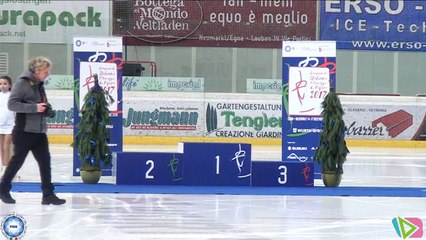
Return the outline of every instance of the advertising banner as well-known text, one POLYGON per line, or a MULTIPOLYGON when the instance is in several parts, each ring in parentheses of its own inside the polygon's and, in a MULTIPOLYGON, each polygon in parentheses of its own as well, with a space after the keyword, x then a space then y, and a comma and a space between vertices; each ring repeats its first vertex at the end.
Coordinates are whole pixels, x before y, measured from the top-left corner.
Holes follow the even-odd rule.
POLYGON ((375 1, 326 1, 322 0, 320 3, 320 40, 333 40, 337 42, 337 49, 368 50, 403 51, 426 51, 426 22, 425 18, 426 8, 426 1, 418 0, 397 0, 375 1))
POLYGON ((316 149, 319 143, 319 135, 321 131, 322 118, 320 117, 321 109, 321 102, 328 92, 330 87, 335 87, 336 59, 336 51, 335 42, 329 41, 306 41, 304 42, 283 42, 283 75, 283 95, 282 97, 284 109, 282 112, 282 161, 293 159, 297 159, 302 162, 312 161, 316 149))
MULTIPOLYGON (((122 76, 122 85, 123 91, 147 91, 170 92, 204 92, 204 78, 190 77, 144 77, 126 76, 122 76)), ((49 75, 45 83, 45 88, 53 90, 56 89, 70 90, 74 89, 74 75, 49 75)), ((276 80, 278 85, 281 87, 281 80, 276 80)), ((277 92, 280 93, 281 91, 277 92)))
POLYGON ((288 92, 288 114, 291 116, 319 116, 322 110, 321 105, 324 98, 328 93, 330 88, 330 81, 329 70, 328 68, 312 67, 289 67, 288 88, 294 90, 288 92), (303 89, 307 89, 307 91, 299 91, 299 89, 303 89))
POLYGON ((131 36, 125 39, 127 45, 157 45, 225 47, 251 47, 280 48, 282 41, 316 40, 317 9, 317 1, 285 0, 257 0, 253 1, 243 0, 180 0, 176 1, 162 0, 152 0, 122 1, 114 0, 113 7, 113 35, 131 36))
POLYGON ((345 113, 344 118, 347 129, 347 139, 361 139, 382 140, 386 139, 403 140, 426 140, 426 128, 425 111, 418 106, 405 106, 382 103, 374 105, 354 104, 349 105, 341 104, 345 113))
POLYGON ((174 77, 141 77, 127 76, 123 76, 123 91, 165 91, 172 92, 176 91, 181 92, 204 92, 204 78, 196 78, 174 77))
POLYGON ((74 90, 74 76, 72 75, 55 75, 51 74, 53 75, 49 75, 45 82, 44 87, 45 85, 45 89, 53 89, 51 90, 57 89, 70 90, 74 90))
MULTIPOLYGON (((224 137, 231 138, 236 137, 259 138, 281 138, 281 115, 282 107, 280 99, 265 99, 264 95, 257 94, 247 95, 242 99, 240 94, 238 100, 230 100, 238 97, 233 94, 223 94, 219 99, 227 99, 226 103, 216 100, 208 100, 205 104, 205 99, 192 97, 191 99, 175 98, 160 96, 146 96, 147 92, 125 92, 123 106, 123 136, 153 136, 224 137)), ((340 98, 344 112, 343 118, 347 127, 346 139, 351 140, 426 140, 426 102, 420 102, 419 98, 413 97, 400 101, 401 97, 384 98, 367 96, 359 97, 341 95, 340 98)), ((48 118, 48 135, 72 135, 74 119, 73 91, 48 90, 49 99, 56 114, 55 118, 48 118)), ((319 117, 301 116, 288 118, 297 121, 315 119, 319 121, 319 117)), ((297 146, 290 146, 289 149, 297 149, 297 146)))
POLYGON ((84 98, 86 95, 94 85, 93 75, 97 73, 99 84, 106 93, 108 93, 108 107, 110 112, 115 113, 119 112, 117 104, 118 96, 117 68, 117 64, 113 62, 112 63, 104 62, 80 62, 80 75, 78 79, 80 79, 79 84, 79 100, 80 112, 84 102, 84 98))
POLYGON ((74 123, 73 98, 72 91, 68 91, 70 94, 62 94, 57 96, 50 92, 48 93, 50 97, 49 100, 55 113, 55 118, 47 118, 48 128, 48 134, 59 135, 73 135, 74 123))
POLYGON ((246 81, 246 92, 249 93, 264 93, 281 94, 282 92, 282 79, 258 79, 248 78, 246 81))
POLYGON ((153 99, 148 101, 125 100, 124 103, 125 109, 125 113, 123 117, 123 127, 127 130, 126 134, 138 136, 202 136, 204 131, 204 118, 203 101, 185 101, 181 99, 172 100, 174 99, 153 99))
POLYGON ((205 102, 206 106, 205 115, 205 137, 212 137, 239 138, 281 138, 281 128, 282 124, 281 113, 282 107, 279 102, 273 103, 269 101, 259 100, 255 101, 233 100, 227 99, 229 100, 208 100, 205 102))
MULTIPOLYGON (((87 37, 76 37, 74 40, 74 79, 75 84, 74 95, 74 129, 73 134, 75 137, 78 131, 76 126, 80 120, 80 109, 82 105, 82 101, 89 90, 94 84, 93 74, 97 74, 99 79, 99 84, 105 92, 111 96, 108 99, 110 114, 112 124, 108 128, 110 132, 110 141, 108 145, 113 152, 122 151, 123 140, 122 91, 122 86, 121 82, 122 76, 122 37, 93 38, 87 37)), ((80 162, 76 146, 74 146, 73 157, 74 162, 73 175, 79 175, 79 170, 80 162)), ((111 175, 111 168, 106 167, 102 169, 102 175, 111 175)))
POLYGON ((110 5, 108 0, 86 1, 71 1, 63 0, 59 1, 43 0, 0 0, 0 42, 33 43, 71 43, 74 36, 105 36, 109 34, 110 14, 110 5))

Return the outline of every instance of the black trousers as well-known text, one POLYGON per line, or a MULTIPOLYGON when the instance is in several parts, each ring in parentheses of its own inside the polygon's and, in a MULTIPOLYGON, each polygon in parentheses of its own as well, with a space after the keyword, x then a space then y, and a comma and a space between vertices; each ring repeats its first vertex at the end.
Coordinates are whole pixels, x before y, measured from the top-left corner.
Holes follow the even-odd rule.
POLYGON ((12 187, 11 182, 23 164, 30 150, 38 164, 40 173, 41 183, 41 188, 44 196, 48 196, 54 192, 54 187, 51 180, 51 158, 49 150, 49 145, 46 133, 35 133, 13 130, 12 135, 14 146, 14 154, 11 158, 11 160, 5 171, 0 184, 0 193, 9 193, 12 187))

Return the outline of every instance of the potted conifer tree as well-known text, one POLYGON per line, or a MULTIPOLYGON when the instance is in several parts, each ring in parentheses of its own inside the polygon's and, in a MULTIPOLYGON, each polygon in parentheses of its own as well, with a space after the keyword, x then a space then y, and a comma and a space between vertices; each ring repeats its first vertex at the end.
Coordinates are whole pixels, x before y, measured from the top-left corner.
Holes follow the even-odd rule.
POLYGON ((97 183, 101 176, 102 165, 108 167, 111 163, 112 155, 108 145, 110 138, 110 133, 107 127, 111 122, 109 114, 108 104, 106 100, 107 94, 100 86, 98 80, 98 75, 94 73, 94 85, 86 95, 84 98, 83 105, 81 109, 81 118, 77 126, 76 145, 80 162, 81 162, 80 171, 81 176, 84 183, 97 183))
POLYGON ((326 187, 335 187, 339 186, 343 172, 343 165, 349 152, 345 141, 346 127, 343 118, 344 112, 342 108, 340 100, 335 92, 334 88, 331 88, 329 93, 327 94, 322 103, 322 131, 320 135, 319 145, 314 155, 313 159, 321 165, 322 175, 322 179, 326 187))

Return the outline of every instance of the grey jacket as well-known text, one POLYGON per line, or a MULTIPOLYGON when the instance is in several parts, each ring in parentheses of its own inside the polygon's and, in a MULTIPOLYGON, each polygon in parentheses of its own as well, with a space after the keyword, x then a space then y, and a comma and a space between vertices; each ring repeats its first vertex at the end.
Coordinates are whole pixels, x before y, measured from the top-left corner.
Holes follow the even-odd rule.
POLYGON ((46 118, 43 113, 37 113, 37 103, 43 102, 47 102, 44 89, 44 83, 40 81, 35 80, 31 72, 29 71, 24 71, 19 77, 16 83, 12 87, 10 96, 8 102, 8 106, 9 110, 16 112, 15 125, 14 131, 15 130, 36 133, 47 133, 47 122, 46 118))

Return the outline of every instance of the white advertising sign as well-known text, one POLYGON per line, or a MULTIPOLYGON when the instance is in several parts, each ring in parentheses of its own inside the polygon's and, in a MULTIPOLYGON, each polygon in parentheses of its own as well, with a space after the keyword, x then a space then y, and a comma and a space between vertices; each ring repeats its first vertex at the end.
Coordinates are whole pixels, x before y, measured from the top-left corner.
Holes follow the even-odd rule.
POLYGON ((98 76, 99 85, 110 95, 107 99, 109 104, 109 108, 110 112, 114 112, 118 111, 117 100, 118 102, 117 81, 117 65, 114 63, 88 62, 80 62, 80 100, 79 104, 80 108, 82 107, 84 102, 84 98, 86 95, 94 85, 94 74, 97 74, 98 76))
POLYGON ((386 139, 403 140, 421 140, 426 133, 424 126, 425 126, 425 115, 424 106, 405 106, 397 104, 388 104, 384 103, 378 104, 376 101, 376 104, 341 104, 345 113, 344 118, 345 124, 347 128, 346 135, 347 139, 361 139, 382 140, 386 139))
POLYGON ((289 105, 289 115, 294 116, 319 116, 322 110, 321 105, 322 101, 329 91, 330 87, 330 76, 328 68, 302 67, 290 67, 289 72, 289 95, 288 99, 289 105))
POLYGON ((55 118, 47 118, 48 128, 48 134, 53 135, 72 135, 73 133, 74 122, 73 115, 73 97, 72 95, 73 91, 65 91, 47 90, 48 99, 50 104, 52 105, 53 111, 55 111, 55 118))
POLYGON ((281 113, 282 109, 282 105, 279 101, 275 102, 259 99, 248 98, 235 100, 227 99, 226 101, 218 100, 209 100, 206 102, 205 135, 209 137, 243 138, 282 138, 281 128, 282 130, 282 117, 281 113))
POLYGON ((106 0, 88 1, 71 1, 63 0, 59 1, 43 0, 26 1, 22 0, 0 0, 1 17, 0 18, 0 42, 51 43, 71 43, 73 37, 77 35, 97 36, 104 36, 109 35, 110 15, 110 1, 106 0))
POLYGON ((122 44, 122 37, 110 37, 106 38, 100 37, 75 37, 73 41, 74 45, 73 46, 75 52, 96 52, 96 55, 90 57, 89 61, 99 61, 104 62, 107 58, 106 52, 122 52, 123 45, 122 44))
POLYGON ((307 57, 311 56, 320 57, 325 57, 336 56, 336 41, 283 41, 283 46, 282 57, 307 57))
POLYGON ((204 116, 203 103, 202 99, 195 100, 171 99, 147 99, 141 100, 125 98, 128 99, 123 102, 124 108, 123 121, 124 135, 149 136, 203 136, 204 130, 204 116))

